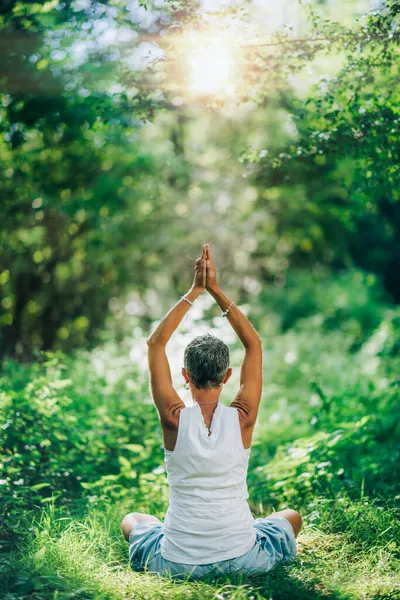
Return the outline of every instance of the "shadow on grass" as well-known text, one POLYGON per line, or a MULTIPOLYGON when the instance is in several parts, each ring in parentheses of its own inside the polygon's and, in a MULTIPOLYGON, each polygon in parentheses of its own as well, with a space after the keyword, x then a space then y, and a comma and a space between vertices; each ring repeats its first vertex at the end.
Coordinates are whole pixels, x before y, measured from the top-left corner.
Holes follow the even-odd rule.
POLYGON ((202 582, 215 585, 226 586, 227 590, 231 587, 243 586, 248 588, 249 592, 248 598, 254 597, 255 592, 259 598, 265 598, 268 600, 350 600, 350 596, 338 591, 327 590, 321 581, 315 579, 311 582, 302 581, 291 567, 283 565, 278 565, 269 572, 250 576, 246 576, 239 574, 234 574, 223 576, 202 578, 202 582))

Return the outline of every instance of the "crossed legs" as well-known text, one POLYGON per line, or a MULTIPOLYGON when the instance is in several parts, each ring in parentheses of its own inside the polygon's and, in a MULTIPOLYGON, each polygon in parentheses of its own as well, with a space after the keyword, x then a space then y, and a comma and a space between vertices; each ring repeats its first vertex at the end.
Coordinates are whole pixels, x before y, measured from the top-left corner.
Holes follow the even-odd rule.
MULTIPOLYGON (((151 523, 155 522, 160 523, 160 520, 152 515, 141 513, 137 513, 133 512, 126 515, 121 523, 122 532, 126 541, 129 541, 129 536, 132 529, 141 523, 151 523)), ((296 537, 297 537, 301 529, 302 523, 302 518, 297 511, 290 509, 286 509, 281 511, 270 514, 269 517, 282 517, 288 520, 291 524, 296 537)))

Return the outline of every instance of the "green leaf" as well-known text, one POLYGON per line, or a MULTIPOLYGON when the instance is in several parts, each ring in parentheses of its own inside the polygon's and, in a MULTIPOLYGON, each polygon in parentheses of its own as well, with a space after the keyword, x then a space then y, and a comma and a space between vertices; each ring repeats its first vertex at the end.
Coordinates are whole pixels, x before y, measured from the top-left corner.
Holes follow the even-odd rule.
POLYGON ((145 447, 139 444, 123 444, 121 447, 135 453, 139 453, 143 451, 145 447))
POLYGON ((131 465, 130 461, 128 461, 125 457, 121 456, 119 456, 118 459, 120 463, 122 466, 123 467, 128 468, 126 469, 131 469, 131 465))
POLYGON ((30 489, 37 491, 47 486, 49 486, 52 484, 48 483, 40 483, 33 486, 30 486, 30 489))

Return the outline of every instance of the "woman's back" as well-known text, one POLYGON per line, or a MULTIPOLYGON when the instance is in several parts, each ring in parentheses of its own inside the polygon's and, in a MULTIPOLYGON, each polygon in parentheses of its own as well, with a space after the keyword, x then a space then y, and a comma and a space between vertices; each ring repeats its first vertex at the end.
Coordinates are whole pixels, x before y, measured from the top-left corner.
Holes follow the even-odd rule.
POLYGON ((238 409, 218 404, 213 416, 210 435, 204 421, 200 406, 195 402, 193 406, 183 408, 180 412, 177 441, 173 451, 165 450, 165 460, 170 489, 170 503, 164 523, 164 537, 161 547, 161 553, 163 557, 172 561, 190 564, 200 564, 229 559, 242 555, 254 545, 256 537, 253 525, 254 520, 247 501, 248 495, 246 480, 250 450, 243 447, 238 413, 238 409))

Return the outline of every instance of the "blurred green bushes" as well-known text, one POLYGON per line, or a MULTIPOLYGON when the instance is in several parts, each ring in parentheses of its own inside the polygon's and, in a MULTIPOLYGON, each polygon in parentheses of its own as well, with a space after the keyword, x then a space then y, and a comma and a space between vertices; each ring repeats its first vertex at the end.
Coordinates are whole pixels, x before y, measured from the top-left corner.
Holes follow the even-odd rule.
POLYGON ((314 316, 314 322, 325 332, 338 330, 353 337, 354 348, 359 346, 379 324, 390 301, 390 297, 376 275, 354 268, 334 272, 321 266, 315 266, 308 270, 290 269, 281 284, 263 286, 259 297, 260 305, 254 317, 261 317, 261 307, 266 306, 273 312, 281 330, 285 331, 294 327, 301 327, 301 320, 314 316))

